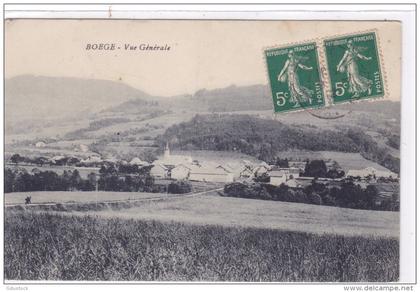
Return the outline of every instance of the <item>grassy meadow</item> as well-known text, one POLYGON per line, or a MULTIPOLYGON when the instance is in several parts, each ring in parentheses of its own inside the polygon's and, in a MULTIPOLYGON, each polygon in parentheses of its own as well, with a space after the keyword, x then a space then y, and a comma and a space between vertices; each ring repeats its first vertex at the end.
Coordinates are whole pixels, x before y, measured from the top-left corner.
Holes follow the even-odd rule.
POLYGON ((374 237, 353 237, 337 235, 319 235, 302 232, 239 227, 224 227, 217 225, 193 225, 182 223, 114 218, 104 218, 88 216, 67 216, 28 211, 23 212, 19 211, 6 211, 5 218, 4 275, 6 280, 104 280, 127 281, 325 281, 343 281, 347 282, 370 281, 380 282, 397 281, 399 272, 399 244, 398 239, 374 237))

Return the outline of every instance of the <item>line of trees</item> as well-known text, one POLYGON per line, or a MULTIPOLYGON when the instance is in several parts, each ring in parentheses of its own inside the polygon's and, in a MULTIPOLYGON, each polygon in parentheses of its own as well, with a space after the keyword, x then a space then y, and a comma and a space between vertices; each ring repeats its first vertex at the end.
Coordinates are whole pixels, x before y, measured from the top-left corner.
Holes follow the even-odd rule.
POLYGON ((33 173, 30 173, 26 171, 13 170, 9 168, 6 168, 5 173, 5 193, 18 192, 43 191, 72 191, 76 190, 85 191, 90 191, 95 190, 96 184, 96 175, 93 173, 88 175, 88 179, 82 179, 78 171, 77 170, 71 171, 64 171, 61 175, 51 171, 41 171, 33 173))
POLYGON ((80 158, 74 157, 63 157, 59 159, 53 161, 48 158, 43 156, 35 157, 34 158, 30 157, 23 156, 19 154, 13 154, 10 158, 10 162, 11 162, 17 165, 17 164, 21 164, 23 163, 36 165, 41 167, 45 165, 62 166, 92 166, 92 163, 89 164, 81 162, 80 158))
POLYGON ((308 177, 329 178, 340 178, 344 176, 345 172, 341 170, 336 167, 334 168, 328 169, 326 164, 324 160, 311 160, 306 163, 305 169, 303 175, 304 176, 308 177))
POLYGON ((150 175, 150 170, 152 166, 142 167, 135 165, 120 165, 108 164, 101 167, 99 172, 100 176, 98 183, 99 190, 109 191, 140 192, 159 192, 160 188, 155 185, 154 177, 150 175))
POLYGON ((398 211, 399 207, 397 197, 392 197, 377 204, 378 191, 374 186, 370 185, 364 189, 350 181, 344 183, 339 187, 334 187, 330 188, 323 184, 313 181, 310 185, 302 189, 298 188, 290 188, 284 184, 277 186, 261 183, 251 183, 253 184, 235 182, 230 184, 225 185, 224 192, 225 196, 245 198, 290 202, 342 207, 356 209, 375 210, 398 211))
POLYGON ((5 193, 20 192, 47 191, 93 191, 97 188, 101 191, 130 192, 165 192, 177 194, 182 193, 187 193, 191 191, 191 185, 187 182, 179 182, 175 181, 168 185, 156 184, 154 179, 150 174, 150 167, 139 168, 134 165, 124 169, 131 172, 120 173, 118 168, 114 166, 110 166, 101 168, 99 175, 92 173, 87 176, 87 178, 82 178, 77 170, 69 171, 65 171, 61 174, 51 171, 37 171, 31 174, 25 170, 16 170, 10 168, 6 168, 5 173, 5 185, 4 189, 5 193))

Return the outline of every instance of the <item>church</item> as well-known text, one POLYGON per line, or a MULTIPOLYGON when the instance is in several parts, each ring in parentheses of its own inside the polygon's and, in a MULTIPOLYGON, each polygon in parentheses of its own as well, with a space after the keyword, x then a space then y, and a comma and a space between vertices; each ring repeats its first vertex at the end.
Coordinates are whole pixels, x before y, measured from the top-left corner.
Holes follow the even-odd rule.
POLYGON ((163 156, 163 157, 153 162, 154 166, 151 170, 151 174, 156 177, 164 178, 168 178, 180 180, 186 179, 192 181, 221 182, 233 182, 233 172, 227 168, 215 162, 209 161, 204 161, 201 163, 193 160, 191 156, 181 155, 172 155, 167 143, 163 156))
POLYGON ((172 168, 178 165, 183 164, 188 164, 186 165, 192 164, 193 160, 191 156, 179 155, 171 155, 169 145, 167 142, 165 149, 163 157, 162 157, 154 162, 154 164, 158 164, 163 165, 168 168, 172 168))

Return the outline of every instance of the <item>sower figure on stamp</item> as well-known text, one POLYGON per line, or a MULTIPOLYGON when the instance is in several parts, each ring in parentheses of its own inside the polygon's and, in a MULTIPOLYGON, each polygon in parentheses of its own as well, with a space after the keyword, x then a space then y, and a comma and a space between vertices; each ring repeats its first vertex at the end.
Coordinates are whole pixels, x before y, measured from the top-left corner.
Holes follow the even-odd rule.
POLYGON ((337 66, 337 71, 342 73, 346 72, 349 84, 349 93, 353 94, 353 98, 358 97, 363 93, 368 92, 368 95, 371 95, 372 88, 372 81, 360 75, 358 66, 356 62, 358 58, 367 61, 373 58, 365 56, 358 52, 363 48, 355 48, 353 44, 352 40, 347 40, 347 49, 344 54, 337 66))
POLYGON ((27 196, 25 199, 25 204, 31 204, 31 196, 27 196))
POLYGON ((287 77, 288 86, 291 96, 290 103, 295 103, 295 107, 299 106, 299 102, 302 102, 312 104, 312 97, 313 91, 305 87, 300 84, 299 78, 297 73, 298 67, 304 70, 311 70, 314 68, 303 65, 303 64, 299 62, 305 58, 300 56, 295 56, 293 50, 290 50, 288 54, 288 58, 285 63, 283 68, 278 76, 278 81, 285 82, 287 77))

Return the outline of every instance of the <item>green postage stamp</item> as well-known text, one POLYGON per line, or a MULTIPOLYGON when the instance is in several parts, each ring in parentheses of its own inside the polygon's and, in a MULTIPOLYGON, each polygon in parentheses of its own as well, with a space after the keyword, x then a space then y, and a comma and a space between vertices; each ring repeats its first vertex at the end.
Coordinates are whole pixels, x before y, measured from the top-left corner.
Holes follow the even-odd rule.
POLYGON ((381 70, 381 61, 376 34, 373 32, 358 33, 332 38, 323 38, 313 42, 304 43, 275 48, 266 49, 264 52, 275 112, 285 112, 309 108, 320 108, 330 104, 335 104, 382 97, 385 95, 384 76, 381 70), (320 55, 326 58, 320 59, 320 55))
POLYGON ((317 108, 325 105, 325 100, 321 78, 319 61, 316 43, 308 43, 278 48, 264 50, 274 106, 274 112, 284 112, 307 108, 317 108))
POLYGON ((384 85, 379 56, 375 31, 370 33, 349 35, 342 37, 324 40, 324 46, 328 70, 332 92, 331 93, 333 103, 339 103, 357 100, 358 99, 364 99, 380 97, 384 96, 384 85))

